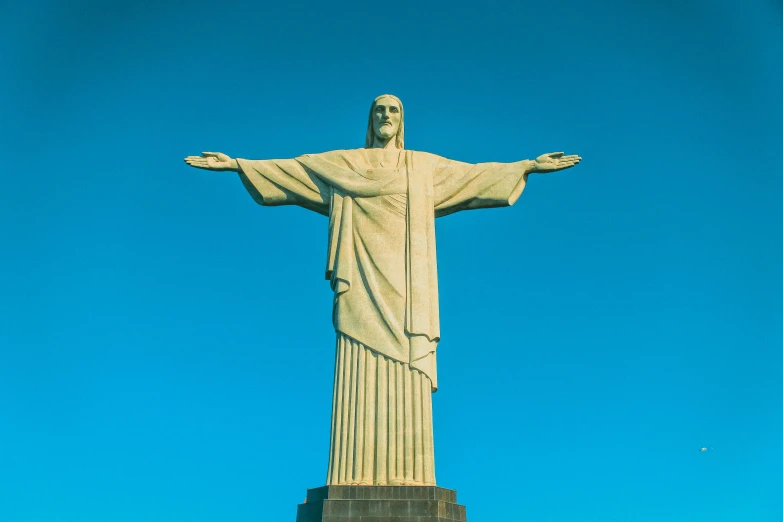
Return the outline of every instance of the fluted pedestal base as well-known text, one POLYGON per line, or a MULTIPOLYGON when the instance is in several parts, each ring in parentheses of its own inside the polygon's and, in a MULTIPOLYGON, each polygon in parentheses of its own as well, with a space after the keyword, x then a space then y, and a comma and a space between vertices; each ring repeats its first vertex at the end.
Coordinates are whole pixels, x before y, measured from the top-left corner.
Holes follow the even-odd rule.
POLYGON ((466 522, 466 512, 465 507, 456 503, 456 491, 433 486, 326 486, 308 490, 306 502, 298 506, 296 522, 466 522))

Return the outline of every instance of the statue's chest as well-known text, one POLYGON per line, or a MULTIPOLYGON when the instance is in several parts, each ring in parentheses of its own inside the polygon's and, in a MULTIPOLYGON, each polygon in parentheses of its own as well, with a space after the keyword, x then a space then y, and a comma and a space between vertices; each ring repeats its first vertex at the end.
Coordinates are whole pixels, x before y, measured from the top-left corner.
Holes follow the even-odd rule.
POLYGON ((367 179, 373 182, 377 182, 380 189, 379 195, 398 194, 407 194, 408 188, 408 170, 404 161, 399 161, 395 158, 394 162, 389 166, 384 166, 380 160, 381 156, 370 157, 370 167, 365 170, 362 175, 367 179))

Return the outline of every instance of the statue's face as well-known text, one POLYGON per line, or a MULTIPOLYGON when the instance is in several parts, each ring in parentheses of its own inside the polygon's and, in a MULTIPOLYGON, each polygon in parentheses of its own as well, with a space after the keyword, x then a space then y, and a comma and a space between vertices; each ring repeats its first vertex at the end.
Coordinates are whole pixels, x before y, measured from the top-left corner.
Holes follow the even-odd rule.
POLYGON ((373 125, 373 129, 376 136, 382 139, 387 140, 395 136, 399 129, 401 118, 401 109, 398 102, 391 98, 387 97, 382 97, 376 102, 372 117, 373 125))

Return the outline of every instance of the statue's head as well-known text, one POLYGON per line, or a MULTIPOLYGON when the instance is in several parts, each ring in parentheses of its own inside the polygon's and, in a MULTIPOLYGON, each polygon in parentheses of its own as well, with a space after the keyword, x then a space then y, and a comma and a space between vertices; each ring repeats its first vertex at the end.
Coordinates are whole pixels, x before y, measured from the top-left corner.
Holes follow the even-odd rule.
POLYGON ((370 109, 369 120, 366 138, 365 148, 373 148, 376 136, 384 141, 394 137, 396 147, 400 149, 404 149, 404 114, 402 102, 395 95, 385 94, 375 98, 370 109))

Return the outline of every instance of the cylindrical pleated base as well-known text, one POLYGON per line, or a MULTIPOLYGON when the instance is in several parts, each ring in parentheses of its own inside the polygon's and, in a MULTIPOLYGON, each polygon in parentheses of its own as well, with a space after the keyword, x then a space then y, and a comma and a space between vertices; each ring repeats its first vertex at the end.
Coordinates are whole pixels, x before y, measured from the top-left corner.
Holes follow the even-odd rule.
POLYGON ((428 377, 408 364, 399 362, 379 354, 357 341, 338 332, 335 371, 330 450, 327 485, 435 485, 432 416, 431 383, 428 377))

